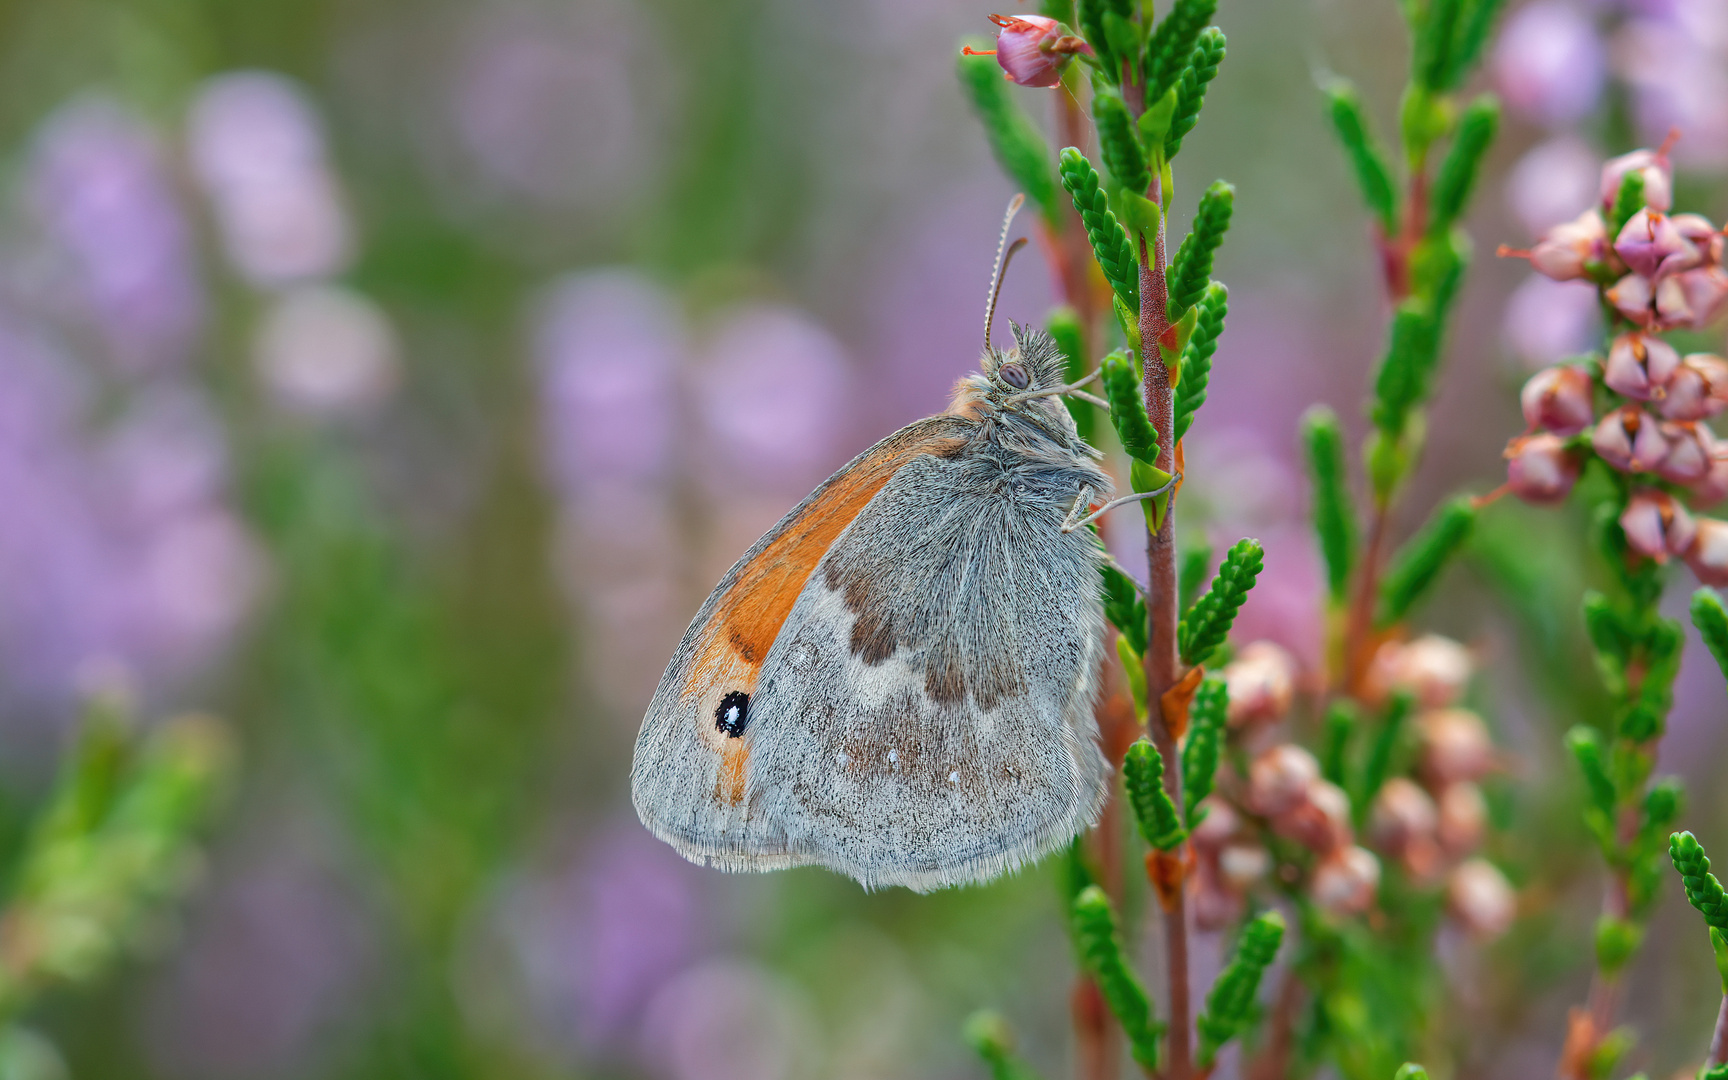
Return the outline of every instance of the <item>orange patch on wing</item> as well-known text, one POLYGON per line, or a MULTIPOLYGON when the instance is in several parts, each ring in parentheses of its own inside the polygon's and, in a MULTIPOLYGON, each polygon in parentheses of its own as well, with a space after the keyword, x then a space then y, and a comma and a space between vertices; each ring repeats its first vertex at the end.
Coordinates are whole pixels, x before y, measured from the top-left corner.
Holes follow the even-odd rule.
POLYGON ((748 760, 749 752, 747 740, 740 738, 728 738, 721 751, 722 759, 716 782, 715 799, 733 807, 742 801, 744 791, 745 767, 748 760))
MULTIPOLYGON (((782 523, 757 552, 737 568, 731 586, 723 593, 698 641, 683 693, 699 699, 697 719, 710 746, 728 755, 726 768, 732 767, 731 744, 742 741, 725 736, 715 728, 713 714, 724 694, 737 690, 752 695, 761 665, 811 574, 835 540, 903 465, 919 455, 950 453, 960 445, 951 428, 944 426, 911 431, 885 441, 826 482, 793 517, 782 523)), ((740 785, 745 754, 737 754, 740 785)))

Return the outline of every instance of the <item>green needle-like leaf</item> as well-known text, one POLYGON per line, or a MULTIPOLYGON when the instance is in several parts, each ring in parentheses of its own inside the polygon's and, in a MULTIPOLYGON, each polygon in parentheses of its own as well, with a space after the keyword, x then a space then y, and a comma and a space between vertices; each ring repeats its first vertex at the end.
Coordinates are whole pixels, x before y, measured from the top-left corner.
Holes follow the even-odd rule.
POLYGON ((1149 465, 1155 464, 1159 446, 1158 435, 1148 416, 1139 378, 1126 354, 1119 350, 1105 357, 1102 367, 1105 396, 1110 404, 1112 422, 1125 451, 1132 457, 1149 465))
POLYGON ((1202 1067, 1211 1067, 1220 1048, 1245 1030, 1253 1013, 1256 995, 1265 972, 1275 958, 1285 930, 1284 917, 1276 911, 1268 911, 1258 916, 1244 927, 1234 955, 1209 992, 1205 1007, 1196 1024, 1199 1035, 1199 1062, 1202 1067))
POLYGON ((1184 663, 1199 664, 1222 643, 1263 566, 1264 552, 1259 540, 1247 538, 1240 541, 1229 550, 1207 593, 1200 598, 1178 626, 1179 651, 1184 663))
POLYGON ((1126 231, 1110 209, 1098 175, 1090 161, 1075 147, 1067 147, 1059 155, 1058 171, 1063 187, 1069 192, 1076 210, 1080 215, 1095 255, 1115 294, 1130 311, 1139 311, 1138 286, 1139 262, 1135 249, 1126 231))
POLYGON ((1220 752, 1227 724, 1228 694, 1227 684, 1220 676, 1210 675, 1201 682, 1190 705, 1190 726, 1182 750, 1184 817, 1190 830, 1197 827, 1206 815, 1200 805, 1213 789, 1220 752))
POLYGON ((1695 591, 1691 603, 1691 617, 1694 625, 1726 678, 1728 678, 1728 614, 1719 595, 1712 589, 1706 587, 1695 591))
POLYGON ((1165 141, 1164 154, 1166 160, 1172 160, 1180 151, 1183 139, 1196 125, 1209 84, 1215 77, 1226 52, 1226 37, 1218 27, 1208 27, 1200 36, 1177 85, 1177 102, 1170 129, 1165 141))
POLYGON ((1479 173, 1483 158, 1496 133, 1500 115, 1499 103, 1493 95, 1485 94, 1473 101, 1463 114, 1453 143, 1441 166, 1433 192, 1431 227, 1436 232, 1446 231, 1462 212, 1479 173))
POLYGON ((1109 899, 1102 889, 1094 885, 1082 890, 1072 906, 1073 931, 1084 967, 1096 982, 1107 1004, 1127 1035, 1134 1058, 1146 1070, 1157 1070, 1159 1058, 1157 1038, 1163 1026, 1153 1022, 1150 1001, 1142 985, 1127 964, 1109 899))
POLYGON ((1610 212, 1610 237, 1616 237, 1626 224, 1644 205, 1644 192, 1645 182, 1642 172, 1627 172, 1623 178, 1610 212))
POLYGON ((1186 613, 1201 593, 1211 567, 1213 549, 1209 544, 1201 543, 1195 546, 1183 548, 1180 553, 1178 576, 1179 605, 1182 612, 1186 613))
POLYGON ((1710 871, 1711 862, 1693 834, 1688 831, 1673 834, 1670 839, 1670 856, 1675 868, 1682 877, 1688 901, 1703 915, 1707 924, 1714 929, 1728 933, 1728 895, 1719 881, 1710 871))
POLYGON ((1179 442, 1193 422, 1194 415, 1206 401, 1213 356, 1224 328, 1228 309, 1228 289, 1222 284, 1215 281, 1209 284, 1200 302, 1200 310, 1194 330, 1182 353, 1180 381, 1176 387, 1173 410, 1176 438, 1179 442))
POLYGON ((1357 517, 1349 492, 1343 433, 1338 417, 1326 406, 1314 406, 1303 418, 1302 433, 1311 479, 1313 524, 1326 568, 1330 595, 1335 604, 1342 604, 1346 597, 1357 544, 1357 517))
POLYGON ((1101 157, 1118 184, 1129 191, 1144 194, 1150 185, 1150 175, 1145 155, 1134 122, 1120 96, 1112 90, 1103 89, 1093 99, 1093 110, 1101 157))
POLYGON ((1037 1080, 1037 1075, 1015 1052, 1012 1034, 1005 1020, 997 1013, 990 1011, 979 1011, 968 1018, 963 1029, 963 1037, 967 1043, 989 1067, 992 1080, 1037 1080))
POLYGON ((1389 235, 1396 231, 1397 205, 1397 190, 1386 154, 1370 132, 1366 115, 1356 88, 1346 80, 1339 79, 1332 82, 1325 90, 1329 115, 1334 129, 1349 159, 1365 204, 1378 220, 1383 232, 1389 235))
POLYGON ((1462 547, 1473 527, 1476 512, 1469 499, 1460 497, 1442 506, 1422 529, 1397 552, 1382 582, 1378 620, 1383 627, 1400 621, 1419 598, 1433 585, 1448 562, 1462 547))
POLYGON ((1163 786, 1164 762, 1157 748, 1143 737, 1131 745, 1125 757, 1123 767, 1124 784, 1142 836, 1151 847, 1167 851, 1180 845, 1187 835, 1172 800, 1163 786))
POLYGON ((1217 0, 1176 0, 1173 8, 1155 27, 1146 51, 1145 70, 1146 101, 1151 102, 1157 100, 1176 85, 1196 46, 1200 36, 1216 11, 1217 0))
POLYGON ((1193 226, 1179 248, 1169 272, 1169 300, 1167 306, 1167 318, 1173 324, 1179 322, 1190 308, 1201 301, 1210 283, 1214 257, 1228 230, 1232 216, 1235 188, 1227 182, 1221 180, 1213 183, 1202 196, 1193 226))
POLYGON ((1587 784, 1593 805, 1607 814, 1612 814, 1618 801, 1616 787, 1609 774, 1604 756, 1605 749, 1600 736, 1595 729, 1578 724, 1567 732, 1566 743, 1577 761, 1587 784))
POLYGON ((1137 654, 1144 654, 1147 643, 1148 627, 1146 606, 1138 588, 1122 571, 1109 562, 1100 562, 1100 570, 1103 586, 1103 600, 1106 617, 1127 639, 1137 654))

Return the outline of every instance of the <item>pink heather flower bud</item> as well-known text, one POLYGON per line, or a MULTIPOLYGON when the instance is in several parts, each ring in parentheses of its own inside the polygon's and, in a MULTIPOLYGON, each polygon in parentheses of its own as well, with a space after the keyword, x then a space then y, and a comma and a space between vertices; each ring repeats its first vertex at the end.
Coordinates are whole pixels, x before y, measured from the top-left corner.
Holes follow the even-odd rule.
POLYGON ((1247 800, 1250 810, 1267 817, 1276 817, 1292 810, 1304 800, 1310 787, 1320 780, 1320 770, 1316 760, 1306 749, 1286 743, 1275 746, 1261 754, 1250 766, 1247 800))
POLYGON ((1402 856, 1410 845, 1424 838, 1432 839, 1438 824, 1438 809, 1428 793, 1413 781, 1404 777, 1395 777, 1385 782, 1371 806, 1367 833, 1375 848, 1395 858, 1402 856))
POLYGON ((1663 330, 1678 326, 1689 325, 1696 321, 1683 277, 1684 273, 1667 275, 1656 281, 1654 288, 1654 317, 1649 324, 1652 329, 1663 330))
POLYGON ((1728 361, 1710 354, 1696 353, 1685 356, 1667 386, 1667 392, 1659 406, 1662 416, 1668 420, 1689 421, 1701 420, 1720 414, 1728 405, 1728 361))
POLYGON ((1219 851, 1240 829, 1240 818, 1235 809, 1215 795, 1207 797, 1201 804, 1205 812, 1203 819, 1190 833, 1190 838, 1196 849, 1202 852, 1219 851))
POLYGON ((1379 862, 1372 853, 1357 845, 1337 849, 1319 863, 1310 882, 1310 893, 1315 903, 1322 909, 1339 916, 1360 914, 1372 907, 1381 876, 1379 862))
POLYGON ((1448 708, 1424 712, 1417 721, 1420 742, 1419 765, 1422 774, 1437 786, 1478 779, 1492 769, 1494 755, 1493 746, 1485 724, 1475 712, 1460 708, 1448 708))
MULTIPOLYGON (((1592 208, 1573 220, 1551 227, 1526 254, 1537 273, 1558 281, 1575 280, 1586 276, 1588 264, 1603 260, 1608 246, 1606 227, 1600 214, 1592 208)), ((1503 255, 1521 254, 1506 250, 1503 255)))
POLYGON ((1648 278, 1635 274, 1630 274, 1622 278, 1606 291, 1605 298, 1621 314, 1636 325, 1648 326, 1655 317, 1654 307, 1655 293, 1653 284, 1648 278))
POLYGON ((1524 417, 1530 430, 1546 430, 1561 436, 1574 435, 1589 427, 1594 421, 1592 398, 1593 382, 1588 372, 1576 365, 1562 365, 1544 369, 1527 381, 1520 394, 1520 401, 1524 417))
POLYGON ((1504 453, 1508 463, 1507 487, 1517 497, 1534 504, 1549 504, 1564 500, 1578 479, 1582 464, 1578 453, 1568 448, 1565 440, 1554 434, 1541 433, 1512 439, 1504 453))
POLYGON ((1488 811, 1486 801, 1480 788, 1475 783, 1459 782, 1448 785, 1441 791, 1438 801, 1438 840, 1448 855, 1458 857, 1472 851, 1480 844, 1486 828, 1488 811))
POLYGON ((1421 707, 1428 708, 1444 706, 1455 702, 1462 693, 1473 672, 1473 662, 1469 652, 1462 644, 1439 635, 1429 634, 1408 643, 1388 641, 1377 649, 1366 677, 1365 698, 1372 702, 1383 701, 1393 690, 1406 690, 1414 696, 1421 707))
POLYGON ((1218 855, 1219 876, 1223 885, 1237 895, 1244 894, 1269 874, 1272 868, 1272 858, 1265 848, 1257 844, 1238 843, 1227 846, 1218 855))
POLYGON ((1688 501, 1693 508, 1701 508, 1711 506, 1728 497, 1728 458, 1718 457, 1712 464, 1710 471, 1703 480, 1691 486, 1688 492, 1688 501))
POLYGON ((1655 151, 1645 149, 1634 151, 1611 160, 1603 166, 1601 196, 1604 208, 1611 208, 1617 199, 1622 181, 1630 173, 1637 172, 1642 174, 1644 182, 1644 205, 1664 213, 1672 206, 1672 174, 1665 148, 1655 151))
POLYGON ((1679 367, 1680 359, 1677 350, 1661 339, 1637 331, 1616 336, 1610 348, 1603 372, 1605 386, 1624 396, 1642 401, 1663 397, 1665 386, 1679 367))
POLYGON ((1697 246, 1706 257, 1712 261, 1716 261, 1716 257, 1711 254, 1711 248, 1721 240, 1722 235, 1709 220, 1702 215, 1694 213, 1673 214, 1670 219, 1674 226, 1685 239, 1697 246))
POLYGON ((1639 211, 1627 221, 1615 239, 1614 250, 1634 273, 1654 279, 1699 265, 1703 258, 1696 245, 1687 240, 1666 214, 1646 208, 1639 211))
MULTIPOLYGON (((1677 314, 1682 305, 1688 316, 1687 322, 1694 328, 1702 328, 1714 320, 1728 305, 1728 271, 1719 265, 1708 265, 1685 271, 1664 282, 1664 287, 1672 283, 1672 289, 1680 294, 1681 299, 1678 303, 1671 301, 1668 306, 1677 314)), ((1663 293, 1658 291, 1658 308, 1662 308, 1663 293)))
POLYGON ((1279 719, 1289 710, 1294 695, 1296 670, 1295 661, 1287 651, 1270 641, 1255 641, 1244 647, 1233 661, 1225 666, 1223 675, 1227 685, 1229 700, 1227 715, 1229 726, 1239 728, 1279 719))
POLYGON ((1275 833, 1302 844, 1321 855, 1353 841, 1349 797, 1339 786, 1323 780, 1317 780, 1309 785, 1300 801, 1289 810, 1274 817, 1272 823, 1275 833))
POLYGON ((1662 424, 1664 436, 1669 441, 1670 451, 1656 471, 1662 478, 1684 485, 1696 483, 1705 479, 1718 455, 1714 438, 1709 429, 1694 423, 1670 423, 1662 424))
POLYGON ((1627 405, 1608 413, 1598 424, 1592 434, 1592 447, 1599 456, 1612 467, 1623 472, 1650 471, 1662 462, 1669 448, 1657 422, 1635 405, 1627 405))
MULTIPOLYGON (((1052 87, 1059 83, 1063 72, 1075 53, 1083 51, 1091 54, 1091 48, 1081 38, 1064 35, 1059 21, 1044 16, 1032 15, 1009 16, 992 14, 989 19, 999 27, 995 55, 1007 78, 1021 86, 1052 87)), ((986 55, 967 48, 969 55, 986 55)))
POLYGON ((1496 938, 1508 929, 1516 916, 1517 900, 1515 891, 1502 873, 1485 859, 1471 859, 1455 868, 1449 878, 1446 891, 1448 907, 1454 918, 1472 934, 1480 938, 1496 938))
POLYGON ((1718 587, 1728 586, 1728 522, 1712 518, 1701 518, 1696 520, 1696 534, 1693 544, 1685 556, 1687 563, 1702 584, 1718 587))
POLYGON ((1619 521, 1629 546, 1634 551, 1662 563, 1671 555, 1683 555, 1690 548, 1697 533, 1696 523, 1689 513, 1665 491, 1641 490, 1632 496, 1619 521))

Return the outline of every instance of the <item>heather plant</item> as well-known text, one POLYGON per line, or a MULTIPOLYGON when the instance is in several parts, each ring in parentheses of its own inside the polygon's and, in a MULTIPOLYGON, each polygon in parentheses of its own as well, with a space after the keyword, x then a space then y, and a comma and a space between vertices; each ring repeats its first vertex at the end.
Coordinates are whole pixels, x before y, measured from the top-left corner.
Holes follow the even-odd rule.
POLYGON ((114 975, 128 959, 162 940, 161 924, 169 910, 198 879, 201 831, 212 803, 230 777, 232 753, 225 728, 208 717, 188 714, 141 731, 123 695, 105 692, 91 699, 78 738, 49 794, 3 855, 9 871, 0 904, 0 1075, 12 1080, 49 1080, 67 1075, 59 1050, 33 1023, 45 1003, 63 992, 89 989, 114 975))
MULTIPOLYGON (((1519 395, 1528 431, 1508 443, 1506 492, 1538 505, 1576 499, 1589 510, 1590 544, 1607 574, 1609 588, 1585 594, 1582 615, 1602 684, 1614 707, 1605 726, 1577 725, 1565 735, 1588 795, 1582 818, 1611 873, 1596 934, 1596 970, 1588 1002, 1571 1011, 1561 1072, 1574 1080, 1604 1080, 1636 1043, 1635 1032, 1618 1024, 1626 968, 1645 938, 1669 854, 1693 904, 1714 921, 1718 892, 1701 849, 1689 833, 1667 837, 1683 810, 1680 780, 1653 776, 1670 709, 1684 641, 1682 624, 1661 614, 1660 605, 1676 568, 1684 563, 1707 586, 1728 583, 1728 523, 1695 513, 1728 495, 1728 455, 1721 454, 1707 421, 1728 406, 1728 362, 1710 353, 1681 353, 1669 339, 1674 332, 1706 326, 1728 302, 1728 275, 1722 268, 1723 236, 1713 223, 1695 213, 1673 213, 1672 137, 1661 148, 1624 154, 1603 167, 1598 203, 1543 235, 1529 250, 1500 249, 1502 255, 1526 258, 1545 277, 1596 290, 1606 320, 1604 340, 1592 354, 1537 372, 1519 395)), ((1693 596, 1692 619, 1715 656, 1723 656, 1724 626, 1720 601, 1707 587, 1693 596)), ((1711 1050, 1711 1065, 1721 1064, 1721 1033, 1711 1050)))
MULTIPOLYGON (((1444 915, 1484 938, 1504 932, 1514 913, 1514 891, 1495 865, 1474 856, 1487 826, 1483 781, 1495 758, 1483 719, 1462 706, 1474 662, 1460 643, 1412 631, 1412 615, 1469 536, 1478 505, 1466 497, 1443 502, 1401 546, 1392 547, 1407 482, 1421 460, 1425 417, 1470 244, 1459 226, 1499 117, 1493 97, 1458 100, 1493 26, 1497 2, 1408 5, 1414 64, 1400 115, 1398 177, 1353 87, 1341 78, 1324 87, 1325 102, 1370 212, 1392 318, 1367 409, 1372 426, 1359 462, 1371 498, 1361 521, 1341 422, 1322 406, 1305 418, 1302 435, 1312 476, 1314 525, 1327 572, 1326 665, 1294 724, 1314 750, 1273 732, 1292 712, 1302 678, 1291 655, 1267 640, 1231 646, 1227 635, 1264 565, 1260 542, 1246 538, 1229 549, 1204 592, 1212 552, 1196 541, 1177 551, 1174 504, 1184 482, 1182 442, 1204 400, 1229 293, 1209 275, 1234 205, 1234 189, 1219 181, 1202 193, 1189 234, 1169 257, 1165 216, 1175 193, 1173 165, 1226 50, 1209 3, 1175 3, 1162 19, 1131 3, 1053 4, 1039 16, 998 17, 997 61, 1011 84, 1058 88, 1061 137, 1082 144, 1081 98, 1089 98, 1102 173, 1075 144, 1057 154, 1055 173, 1078 218, 1056 203, 1047 149, 996 70, 968 46, 961 73, 1001 165, 1040 205, 1069 304, 1048 319, 1079 384, 1112 340, 1124 344, 1098 361, 1110 425, 1099 424, 1085 400, 1072 403, 1083 432, 1115 431, 1134 492, 1149 495, 1146 590, 1112 562, 1103 569, 1105 602, 1134 709, 1132 726, 1106 703, 1101 720, 1140 837, 1163 928, 1163 1017, 1124 956, 1118 840, 1108 814, 1093 846, 1076 850, 1067 895, 1083 984, 1074 1008, 1083 1076, 1111 1075, 1110 1034, 1096 1020, 1108 1011, 1146 1074, 1180 1078, 1210 1073, 1224 1045, 1241 1040, 1248 1075, 1301 1075, 1328 1064, 1347 1077, 1384 1077, 1437 1041, 1442 979, 1432 957, 1444 915), (1197 1018, 1188 997, 1190 933, 1226 930, 1236 944, 1197 1018), (1265 1005, 1260 990, 1288 929, 1294 941, 1265 1005), (1097 275, 1067 266, 1085 236, 1097 275), (1089 275, 1109 286, 1103 301, 1086 289, 1089 275)), ((968 1037, 999 1076, 1023 1076, 999 1018, 971 1025, 968 1037)))

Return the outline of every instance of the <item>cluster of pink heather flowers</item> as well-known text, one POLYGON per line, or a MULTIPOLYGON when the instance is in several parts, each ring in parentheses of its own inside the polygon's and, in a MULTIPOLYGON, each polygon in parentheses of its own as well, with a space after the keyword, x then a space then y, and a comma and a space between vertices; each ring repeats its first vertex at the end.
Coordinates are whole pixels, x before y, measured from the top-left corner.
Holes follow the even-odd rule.
POLYGON ((1728 495, 1728 450, 1704 422, 1728 408, 1728 360, 1701 352, 1683 356, 1659 334, 1676 328, 1702 328, 1728 307, 1728 269, 1723 268, 1724 232, 1699 214, 1671 214, 1672 175, 1665 148, 1640 150, 1610 161, 1602 170, 1601 205, 1549 231, 1529 252, 1517 252, 1548 278, 1592 284, 1618 319, 1606 356, 1547 368, 1528 380, 1520 397, 1529 432, 1513 439, 1507 449, 1509 491, 1532 503, 1558 502, 1569 494, 1590 454, 1629 478, 1633 488, 1619 522, 1631 549, 1660 562, 1679 556, 1708 584, 1728 585, 1728 522, 1694 517, 1687 509, 1714 505, 1728 495), (1630 178, 1641 184, 1642 204, 1610 238, 1608 223, 1630 178), (1599 386, 1609 406, 1598 416, 1599 386))
MULTIPOLYGON (((1272 880, 1299 885, 1318 907, 1340 918, 1366 914, 1374 905, 1384 859, 1394 860, 1412 883, 1424 888, 1444 888, 1449 913, 1466 930, 1487 938, 1508 928, 1516 912, 1516 893, 1498 869, 1475 855, 1487 826, 1487 803, 1477 782, 1497 766, 1497 756, 1482 718, 1459 705, 1475 667, 1468 651, 1456 641, 1431 634, 1409 642, 1389 641, 1375 653, 1364 704, 1384 707, 1396 693, 1407 694, 1416 711, 1417 759, 1411 776, 1391 776, 1372 794, 1366 815, 1354 815, 1351 795, 1323 774, 1322 764, 1307 750, 1291 742, 1276 742, 1252 754, 1246 777, 1221 769, 1218 791, 1206 800, 1207 814, 1192 834, 1197 863, 1196 921, 1205 929, 1222 928, 1241 916, 1251 892, 1272 880), (1292 842, 1312 853, 1312 868, 1278 865, 1270 837, 1292 842)), ((1296 690, 1296 664, 1287 652, 1268 641, 1245 646, 1223 672, 1229 691, 1228 721, 1233 742, 1249 747, 1290 711, 1296 690)))

